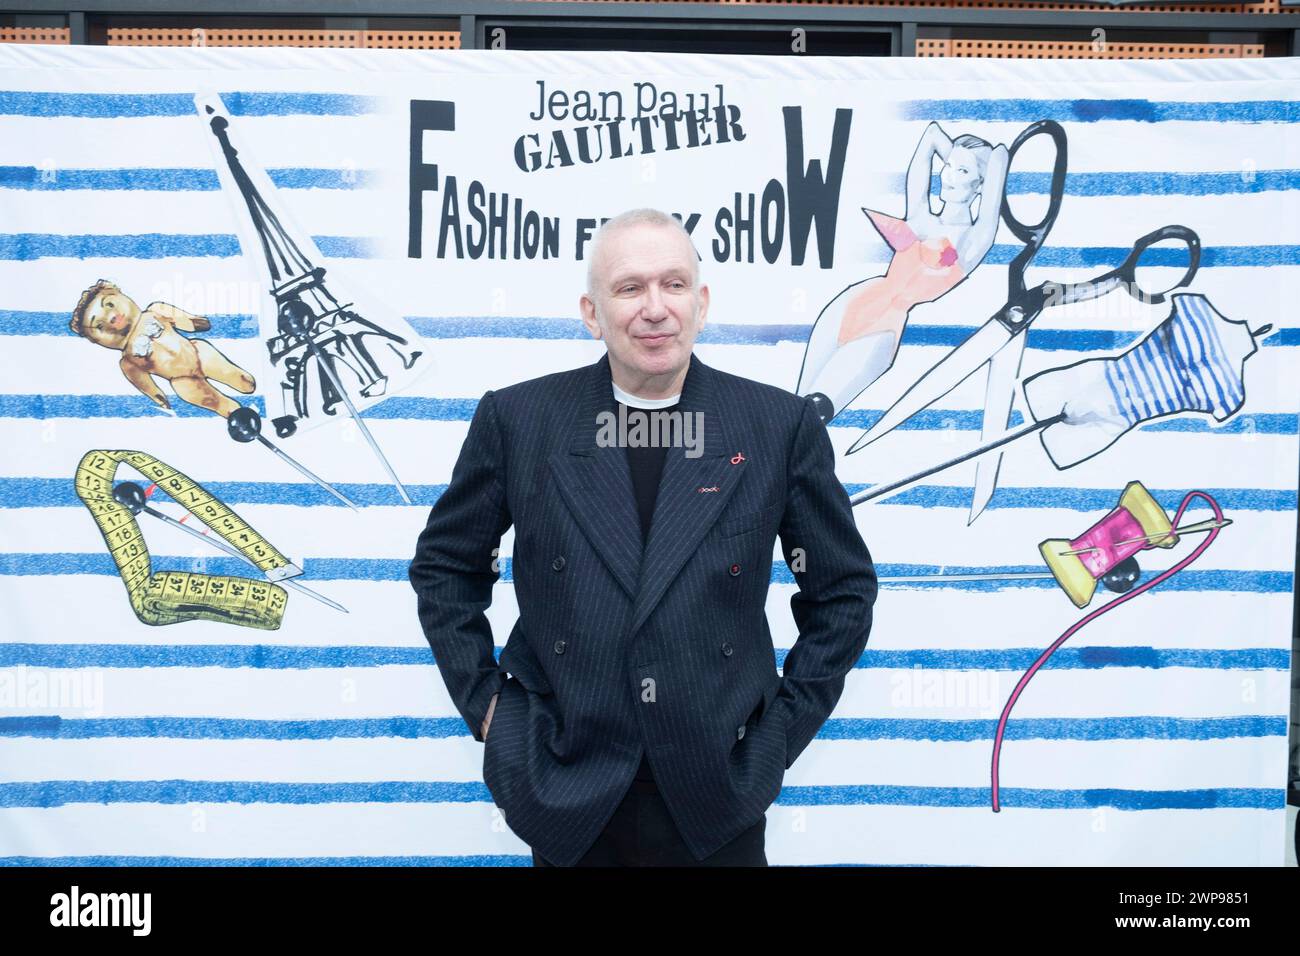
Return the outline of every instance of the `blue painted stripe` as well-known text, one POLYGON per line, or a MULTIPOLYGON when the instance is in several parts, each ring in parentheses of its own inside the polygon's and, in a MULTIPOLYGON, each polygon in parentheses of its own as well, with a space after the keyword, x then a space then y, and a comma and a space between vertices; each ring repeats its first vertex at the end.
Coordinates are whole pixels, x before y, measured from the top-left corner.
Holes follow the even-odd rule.
MULTIPOLYGON (((0 418, 31 418, 44 419, 65 418, 88 419, 97 418, 118 419, 168 417, 172 416, 141 395, 34 395, 0 394, 0 418)), ((171 400, 172 410, 178 418, 211 419, 214 413, 200 407, 174 398, 171 400)), ((240 396, 241 403, 252 406, 265 418, 265 400, 261 395, 240 396)), ((72 335, 65 319, 64 330, 72 335)), ((364 417, 372 417, 368 409, 364 417)))
MULTIPOLYGON (((456 317, 446 318, 413 316, 406 319, 422 337, 451 339, 470 338, 566 339, 585 340, 591 338, 579 320, 547 317, 456 317)), ((1049 351, 1092 351, 1123 348, 1137 340, 1144 333, 1090 329, 1032 329, 1028 331, 1027 347, 1049 351)), ((734 324, 707 324, 697 340, 703 344, 742 344, 771 345, 789 342, 807 343, 813 324, 734 324)), ((906 346, 958 346, 976 330, 977 326, 913 323, 906 325, 902 342, 906 346)), ((1282 328, 1259 342, 1261 346, 1300 346, 1300 328, 1282 328)))
POLYGON ((150 668, 161 667, 205 667, 266 669, 349 668, 399 666, 434 666, 434 659, 428 646, 393 647, 353 646, 313 647, 269 645, 195 645, 59 644, 55 645, 0 643, 0 661, 6 666, 24 665, 34 667, 69 668, 92 667, 150 668))
MULTIPOLYGON (((1102 789, 1066 790, 1001 787, 998 793, 1002 808, 1058 810, 1110 807, 1126 811, 1243 809, 1281 810, 1286 806, 1286 788, 1218 788, 1174 790, 1102 789)), ((783 788, 776 802, 780 806, 877 805, 980 808, 987 810, 992 799, 987 787, 940 787, 869 785, 840 785, 836 786, 793 786, 783 788)))
MULTIPOLYGON (((1200 718, 1186 718, 1162 716, 1085 718, 1011 718, 1006 725, 1004 740, 1061 740, 1084 741, 1139 740, 1216 740, 1250 738, 1286 737, 1288 733, 1288 715, 1200 718)), ((888 739, 943 742, 989 741, 994 738, 998 720, 990 719, 830 718, 816 735, 819 740, 877 740, 888 739)), ((461 720, 464 736, 471 736, 461 720)))
MULTIPOLYGON (((1060 487, 1001 487, 989 508, 1053 509, 1104 513, 1114 508, 1119 493, 1114 489, 1060 487)), ((307 507, 332 506, 345 507, 331 495, 311 482, 216 482, 203 482, 204 486, 228 504, 271 504, 307 507)), ((82 507, 69 479, 41 478, 0 478, 0 507, 82 507)), ((1298 507, 1296 490, 1236 488, 1201 488, 1215 497, 1226 511, 1294 511, 1298 507)), ((871 507, 902 505, 969 509, 970 490, 969 486, 936 486, 914 488, 872 503, 871 507)), ((334 483, 337 488, 359 505, 398 505, 404 503, 390 483, 334 483)), ((430 508, 446 488, 445 484, 406 484, 414 505, 430 508)), ((1174 510, 1188 490, 1152 489, 1152 493, 1166 510, 1174 510)), ((871 487, 865 484, 851 483, 844 485, 850 496, 871 487)))
MULTIPOLYGON (((0 166, 0 188, 37 191, 93 190, 174 191, 218 191, 222 187, 216 170, 196 168, 86 168, 70 169, 52 168, 45 170, 32 166, 0 166)), ((376 170, 358 170, 290 167, 265 170, 275 187, 290 189, 320 189, 347 190, 367 188, 374 185, 378 175, 376 170)))
MULTIPOLYGON (((57 668, 157 668, 161 667, 282 669, 347 668, 402 666, 437 666, 428 646, 403 647, 358 645, 308 647, 288 645, 52 644, 0 643, 0 665, 57 668)), ((1287 648, 1209 649, 1137 647, 1063 647, 1046 662, 1045 669, 1090 670, 1120 667, 1150 669, 1177 668, 1250 671, 1286 671, 1290 665, 1287 648)), ((872 650, 869 646, 854 665, 856 669, 897 671, 923 667, 933 670, 1022 672, 1042 654, 1040 647, 997 649, 936 649, 897 651, 872 650)), ((777 664, 782 667, 787 649, 776 649, 777 664)))
MULTIPOLYGON (((228 257, 238 254, 238 240, 234 235, 214 234, 152 234, 134 235, 0 234, 0 259, 26 261, 43 257, 70 257, 109 256, 147 260, 168 257, 228 257)), ((1201 268, 1300 265, 1300 245, 1254 245, 1206 247, 1202 250, 1201 268)), ((1041 250, 1034 260, 1035 267, 1111 269, 1121 264, 1132 249, 1125 247, 1048 247, 1041 250)), ((337 258, 372 258, 378 241, 372 237, 334 237, 312 237, 324 255, 337 258)), ((1187 265, 1186 249, 1154 247, 1143 256, 1143 267, 1161 266, 1183 268, 1187 265)), ((1023 250, 1019 245, 993 245, 984 261, 991 264, 1006 265, 1023 250)), ((885 248, 868 252, 863 262, 889 263, 891 253, 885 248)))
MULTIPOLYGON (((443 339, 489 338, 585 341, 590 338, 580 320, 554 317, 501 317, 495 316, 445 317, 407 316, 406 320, 421 337, 443 339)), ((1101 351, 1124 348, 1136 341, 1142 333, 1091 329, 1030 328, 1027 341, 1028 348, 1046 351, 1101 351)), ((725 323, 705 325, 697 341, 704 344, 770 345, 807 342, 813 324, 757 324, 725 323)), ((66 312, 0 310, 0 335, 69 335, 66 312)), ((976 326, 910 323, 905 327, 902 345, 957 347, 976 330, 976 326)), ((256 317, 251 315, 212 316, 215 328, 203 337, 211 340, 259 338, 260 334, 256 317)), ((1263 347, 1300 345, 1300 328, 1291 327, 1279 329, 1258 343, 1263 347)))
MULTIPOLYGON (((439 317, 408 316, 407 320, 422 337, 446 339, 479 338, 500 338, 566 340, 589 340, 590 336, 580 320, 555 317, 499 317, 493 316, 439 317)), ((697 341, 702 344, 774 345, 789 342, 806 344, 813 323, 767 324, 720 323, 705 325, 697 341)), ((1094 351, 1125 348, 1144 333, 1112 330, 1032 328, 1028 331, 1027 347, 1046 351, 1094 351)), ((901 346, 958 346, 977 329, 975 325, 946 325, 909 322, 904 331, 901 346)), ((1260 341, 1261 346, 1300 346, 1300 328, 1288 327, 1280 329, 1260 341)))
MULTIPOLYGON (((0 91, 0 115, 44 117, 103 118, 177 117, 198 117, 193 96, 185 93, 81 93, 0 91)), ((278 116, 301 115, 324 116, 355 116, 378 112, 381 102, 380 98, 348 94, 305 92, 227 92, 219 95, 231 116, 278 116)))
MULTIPOLYGON (((0 235, 0 260, 28 261, 51 257, 74 258, 120 258, 150 260, 174 257, 197 258, 228 258, 240 255, 239 239, 233 234, 96 234, 74 235, 24 233, 0 235)), ((313 241, 326 258, 373 258, 378 241, 365 237, 313 236, 313 241)))
MULTIPOLYGON (((1043 665, 1043 669, 1088 670, 1116 667, 1152 669, 1177 668, 1228 670, 1288 670, 1290 654, 1286 648, 1207 649, 1203 648, 1160 648, 1149 646, 1115 647, 1086 646, 1074 648, 1062 647, 1043 665)), ((855 668, 905 670, 918 668, 934 670, 965 670, 1023 672, 1042 654, 1041 648, 876 650, 868 648, 855 664, 855 668)), ((779 650, 777 662, 783 665, 784 650, 779 650)))
MULTIPOLYGON (((1300 264, 1300 245, 1204 246, 1200 261, 1200 268, 1245 267, 1265 267, 1300 264)), ((1131 247, 1069 247, 1047 245, 1033 259, 1033 266, 1048 268, 1112 269, 1120 266, 1131 252, 1131 247)), ((1155 246, 1143 254, 1142 267, 1165 267, 1185 269, 1189 263, 1186 247, 1155 246)), ((988 264, 1007 265, 1023 250, 1023 246, 1015 244, 995 244, 983 261, 988 264)), ((887 263, 893 254, 887 249, 878 249, 867 256, 865 261, 887 263)))
POLYGON ((1220 101, 1156 101, 1141 99, 927 99, 907 101, 900 104, 901 117, 910 120, 980 120, 992 122, 1032 122, 1046 118, 1062 122, 1131 121, 1149 123, 1177 121, 1183 122, 1234 123, 1291 123, 1300 121, 1300 102, 1289 100, 1220 101))
POLYGON ((45 257, 157 259, 167 257, 231 257, 239 255, 240 247, 236 236, 208 234, 181 235, 173 234, 71 235, 26 233, 0 235, 0 260, 29 261, 45 257))
POLYGON ((320 236, 313 236, 312 239, 323 256, 330 258, 369 259, 378 256, 379 240, 373 237, 320 236))
MULTIPOLYGON (((91 739, 271 740, 280 741, 352 739, 433 739, 470 738, 469 730, 461 717, 438 718, 400 717, 349 719, 288 720, 194 717, 64 718, 56 716, 0 717, 0 738, 91 739)), ((1135 740, 1217 740, 1247 738, 1287 737, 1289 716, 1284 715, 1193 718, 1158 716, 1079 718, 1030 718, 1009 720, 1004 737, 1009 740, 1061 740, 1084 741, 1135 740)), ((830 718, 816 735, 819 740, 896 740, 962 742, 993 740, 997 719, 876 718, 830 718)))
MULTIPOLYGON (((1240 170, 1213 172, 1117 171, 1067 173, 1064 189, 1066 195, 1085 197, 1139 196, 1208 196, 1300 190, 1300 169, 1256 169, 1244 168, 1240 170)), ((1052 176, 1047 172, 1012 172, 1007 177, 1007 193, 1011 195, 1030 194, 1049 195, 1052 176)), ((906 194, 906 173, 889 177, 889 189, 901 196, 906 194)), ((938 174, 931 179, 931 194, 939 196, 941 184, 938 174)))
MULTIPOLYGON (((0 784, 0 808, 50 808, 83 803, 110 804, 153 803, 169 805, 203 803, 315 805, 335 803, 403 804, 493 802, 486 785, 476 782, 386 781, 319 783, 246 781, 166 780, 62 780, 0 784)), ((1286 789, 1280 788, 1217 788, 1170 790, 1114 789, 1061 790, 1055 789, 1001 788, 1000 803, 1007 808, 1044 809, 1086 809, 1106 807, 1135 811, 1179 809, 1283 809, 1286 789)), ((874 805, 988 808, 991 792, 985 787, 858 785, 792 786, 783 788, 775 803, 783 806, 874 805)))
MULTIPOLYGON (((905 101, 899 106, 903 119, 973 120, 1027 122, 1049 117, 1062 122, 1097 122, 1102 121, 1248 123, 1300 121, 1300 102, 1282 100, 1182 102, 1135 99, 1078 99, 1056 100, 1014 99, 939 99, 905 101)), ((110 118, 196 115, 192 96, 182 93, 76 93, 0 91, 0 115, 55 117, 110 118)), ((364 115, 378 111, 381 100, 375 97, 334 93, 286 92, 232 92, 219 94, 231 115, 252 116, 316 115, 321 116, 364 115)))
MULTIPOLYGON (((151 418, 166 414, 141 395, 68 395, 0 394, 0 418, 21 419, 112 419, 151 418)), ((1271 435, 1295 435, 1300 427, 1300 418, 1292 413, 1241 414, 1220 425, 1205 415, 1172 418, 1143 423, 1139 428, 1150 431, 1226 435, 1248 434, 1271 435)), ((366 420, 471 421, 479 399, 394 396, 363 412, 366 420)), ((980 431, 983 413, 977 410, 922 410, 898 426, 897 431, 980 431)), ((869 429, 885 412, 880 409, 849 409, 834 418, 830 428, 869 429)), ((211 413, 190 403, 173 402, 173 409, 180 418, 209 419, 211 413)), ((253 395, 242 400, 265 416, 264 398, 253 395)), ((1021 413, 1013 410, 1009 427, 1016 427, 1025 422, 1021 413)))
MULTIPOLYGON (((1066 195, 1093 197, 1160 195, 1206 196, 1276 192, 1300 190, 1300 169, 1242 170, 1235 171, 1181 173, 1160 171, 1067 173, 1065 188, 1066 195)), ((215 191, 221 188, 218 174, 211 169, 176 167, 152 168, 40 168, 32 166, 0 166, 0 188, 35 190, 102 190, 215 191)), ((359 170, 286 167, 265 170, 278 188, 300 189, 315 188, 347 190, 374 186, 379 170, 359 170)), ((1051 173, 1013 172, 1009 175, 1007 191, 1011 194, 1047 194, 1050 188, 1051 173)), ((890 188, 901 195, 907 186, 904 173, 890 178, 890 188)), ((941 181, 936 174, 932 179, 932 192, 937 196, 941 181)))
MULTIPOLYGON (((71 304, 67 311, 59 312, 11 310, 0 310, 0 336, 73 335, 69 327, 71 304)), ((214 326, 211 332, 201 334, 202 338, 212 341, 224 339, 254 339, 260 336, 257 316, 244 314, 213 314, 206 316, 214 326)))
POLYGON ((0 783, 0 808, 36 807, 49 808, 79 803, 146 803, 179 804, 198 802, 253 804, 259 803, 304 805, 338 803, 463 803, 493 802, 486 786, 482 782, 394 781, 313 783, 250 781, 207 781, 171 779, 167 780, 79 780, 0 783))
POLYGON ((103 738, 167 738, 193 740, 321 740, 351 738, 444 739, 471 736, 462 718, 393 717, 352 719, 284 720, 196 717, 64 718, 56 716, 0 717, 0 738, 98 739, 103 738))

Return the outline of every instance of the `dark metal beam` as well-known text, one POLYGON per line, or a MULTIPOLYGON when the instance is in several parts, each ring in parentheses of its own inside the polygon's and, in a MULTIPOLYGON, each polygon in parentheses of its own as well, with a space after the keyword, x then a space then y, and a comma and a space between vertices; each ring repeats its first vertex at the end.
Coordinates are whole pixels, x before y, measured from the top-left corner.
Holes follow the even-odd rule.
MULTIPOLYGON (((1020 9, 880 7, 781 4, 739 5, 706 3, 644 2, 598 4, 575 2, 540 3, 529 0, 357 0, 76 0, 79 10, 95 15, 245 16, 457 18, 461 16, 535 18, 541 22, 575 18, 589 23, 637 18, 664 21, 702 21, 879 25, 972 26, 1137 29, 1158 29, 1176 33, 1218 31, 1234 33, 1300 29, 1300 13, 1253 15, 1184 12, 1166 13, 1138 13, 1115 9, 1071 11, 1020 9)), ((68 12, 68 0, 0 0, 0 13, 68 12)))
POLYGON ((900 49, 896 55, 910 57, 914 57, 916 53, 917 23, 913 21, 906 21, 901 24, 900 49))

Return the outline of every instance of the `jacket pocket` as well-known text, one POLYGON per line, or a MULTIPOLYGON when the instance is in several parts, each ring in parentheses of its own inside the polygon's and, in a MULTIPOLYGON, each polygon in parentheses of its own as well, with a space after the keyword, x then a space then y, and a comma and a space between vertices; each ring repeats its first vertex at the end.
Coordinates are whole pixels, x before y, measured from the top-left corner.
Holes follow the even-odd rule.
POLYGON ((553 690, 540 663, 536 657, 517 623, 502 651, 499 661, 499 667, 516 678, 523 687, 533 693, 544 696, 553 694, 553 690))
POLYGON ((778 693, 781 685, 781 681, 778 676, 768 687, 751 712, 746 721, 747 732, 757 727, 770 710, 771 705, 778 693))
POLYGON ((512 677, 502 685, 484 743, 483 760, 482 766, 484 781, 495 795, 494 783, 496 778, 495 772, 502 747, 508 746, 509 740, 520 733, 521 728, 517 726, 514 711, 516 704, 522 703, 526 713, 527 703, 527 693, 518 680, 512 677))
POLYGON ((719 523, 721 537, 728 538, 763 528, 771 521, 778 516, 782 505, 776 504, 724 518, 719 523))

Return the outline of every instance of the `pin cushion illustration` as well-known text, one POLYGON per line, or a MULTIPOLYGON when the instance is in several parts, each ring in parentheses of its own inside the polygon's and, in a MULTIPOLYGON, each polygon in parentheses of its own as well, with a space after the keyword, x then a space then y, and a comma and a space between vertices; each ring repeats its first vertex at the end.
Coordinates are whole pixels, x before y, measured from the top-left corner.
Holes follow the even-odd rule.
POLYGON ((206 332, 212 328, 210 320, 164 302, 153 302, 143 309, 111 280, 101 279, 82 293, 69 322, 71 331, 103 347, 121 352, 119 365, 127 380, 162 409, 171 410, 171 404, 153 376, 168 379, 177 396, 185 401, 228 417, 241 405, 212 386, 213 380, 244 394, 251 394, 256 386, 255 379, 206 340, 186 337, 182 332, 206 332))
POLYGON ((795 392, 813 396, 823 421, 829 421, 892 366, 911 308, 941 298, 976 269, 987 254, 996 236, 1009 162, 1009 149, 968 133, 950 139, 938 124, 929 123, 908 167, 905 219, 863 208, 864 214, 894 252, 885 274, 850 284, 822 310, 811 331, 795 392), (936 155, 944 162, 939 177, 939 213, 932 210, 932 167, 936 155))

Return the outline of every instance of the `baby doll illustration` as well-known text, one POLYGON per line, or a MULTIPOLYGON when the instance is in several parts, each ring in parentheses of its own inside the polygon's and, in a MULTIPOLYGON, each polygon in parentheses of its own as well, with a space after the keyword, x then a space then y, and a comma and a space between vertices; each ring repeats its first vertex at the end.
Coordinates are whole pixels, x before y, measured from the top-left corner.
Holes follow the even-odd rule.
POLYGON ((171 410, 170 402, 152 376, 167 378, 179 398, 227 417, 241 405, 212 386, 208 379, 227 385, 243 394, 251 394, 256 386, 253 376, 228 359, 207 340, 186 338, 180 332, 205 332, 211 329, 211 321, 164 302, 154 302, 142 310, 110 280, 101 279, 83 292, 70 320, 70 330, 104 347, 123 353, 118 365, 129 382, 161 408, 171 410))

